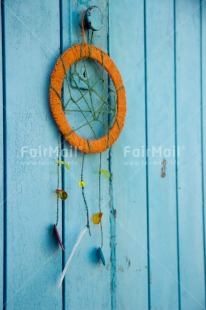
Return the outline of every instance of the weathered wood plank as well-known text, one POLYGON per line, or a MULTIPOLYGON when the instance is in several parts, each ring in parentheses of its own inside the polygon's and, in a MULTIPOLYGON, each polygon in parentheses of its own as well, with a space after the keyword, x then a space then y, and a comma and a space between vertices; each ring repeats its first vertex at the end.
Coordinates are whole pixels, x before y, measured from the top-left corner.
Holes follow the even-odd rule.
MULTIPOLYGON (((205 107, 206 53, 206 3, 200 11, 200 1, 187 0, 151 1, 110 1, 108 17, 108 2, 67 0, 53 2, 45 0, 40 3, 8 0, 5 4, 6 81, 7 181, 8 195, 7 199, 8 215, 7 229, 8 239, 6 260, 8 268, 7 283, 7 309, 91 309, 147 309, 148 305, 155 309, 178 309, 178 280, 181 294, 179 300, 182 309, 205 309, 204 248, 204 198, 202 190, 205 186, 206 139, 205 130, 206 111, 205 107), (110 162, 113 175, 113 185, 109 188, 108 180, 102 179, 104 249, 106 268, 94 261, 94 249, 100 245, 100 228, 92 226, 92 237, 86 236, 76 253, 69 268, 63 290, 57 288, 57 281, 62 269, 62 254, 50 235, 49 226, 55 221, 56 209, 55 191, 57 179, 54 153, 51 158, 39 154, 40 150, 57 147, 59 134, 49 110, 48 95, 49 77, 59 53, 60 42, 63 50, 81 40, 77 13, 94 4, 98 5, 104 14, 104 28, 95 34, 94 44, 107 51, 109 37, 109 50, 123 77, 127 93, 128 113, 125 128, 110 154, 103 153, 103 168, 108 169, 110 162), (149 170, 145 170, 145 140, 149 148, 162 146, 162 155, 159 163, 159 156, 149 157, 149 170), (178 193, 176 193, 176 180, 173 149, 175 142, 175 129, 177 129, 176 144, 179 149, 177 172, 178 193), (161 178, 162 159, 166 159, 166 176, 161 178), (201 68, 201 33, 200 22, 202 22, 202 73, 201 68), (149 241, 150 257, 148 266, 147 255, 149 241), (115 208, 117 218, 110 214, 115 208), (178 277, 178 257, 180 266, 180 277, 178 277), (173 18, 173 3, 175 7, 175 22, 173 18), (170 150, 171 157, 167 157, 166 149, 170 150), (178 33, 173 33, 174 22, 178 33), (146 56, 143 48, 146 41, 146 56), (176 206, 179 215, 177 223, 176 206), (177 69, 175 73, 174 55, 177 69), (175 121, 175 108, 178 116, 175 121), (147 224, 147 205, 149 209, 147 224), (145 80, 147 92, 145 97, 145 80), (176 94, 174 86, 176 80, 176 94), (148 198, 146 180, 148 185, 148 198)), ((69 151, 69 157, 64 157, 71 167, 69 171, 65 170, 64 185, 70 196, 64 206, 63 226, 66 251, 63 261, 67 260, 79 232, 86 223, 85 210, 79 185, 81 170, 82 154, 73 150, 65 142, 65 149, 69 151)), ((99 155, 86 155, 85 164, 86 195, 91 215, 98 211, 98 177, 99 155)), ((3 144, 0 146, 0 205, 3 200, 3 144)), ((1 224, 0 237, 0 263, 3 261, 3 226, 1 224)), ((3 110, 1 106, 0 115, 0 138, 3 142, 3 110)), ((0 301, 2 305, 3 287, 3 268, 1 268, 0 301)), ((3 223, 3 203, 0 209, 0 223, 3 223)), ((60 211, 59 229, 61 233, 62 216, 60 211)), ((0 84, 0 95, 2 99, 2 83, 0 84)), ((2 75, 2 59, 0 69, 2 75)))
POLYGON ((144 8, 143 1, 134 1, 130 4, 126 1, 111 1, 110 6, 110 51, 111 55, 122 74, 125 85, 127 97, 127 105, 128 109, 125 127, 119 139, 112 149, 113 196, 114 204, 114 208, 117 212, 116 219, 116 287, 116 296, 112 296, 117 309, 147 309, 148 305, 148 283, 147 246, 146 195, 146 182, 145 155, 141 156, 141 150, 145 148, 145 120, 144 55, 144 8), (138 149, 140 153, 138 156, 138 149))
POLYGON ((174 97, 174 32, 173 9, 173 0, 165 1, 155 1, 147 0, 146 5, 147 76, 147 122, 148 144, 148 175, 149 189, 148 193, 149 205, 149 237, 150 259, 150 305, 152 309, 178 309, 177 239, 176 228, 176 189, 175 158, 175 120, 174 97))
MULTIPOLYGON (((203 215, 203 224, 204 232, 203 230, 204 248, 204 270, 205 282, 206 280, 206 225, 206 209, 205 205, 206 191, 206 87, 205 89, 206 81, 206 2, 202 1, 202 5, 200 8, 200 16, 201 38, 200 36, 201 44, 201 49, 200 54, 201 60, 201 85, 200 83, 201 91, 201 110, 202 116, 201 120, 202 140, 202 175, 203 195, 202 199, 203 215)), ((205 288, 205 293, 206 291, 206 286, 205 288)))
POLYGON ((185 148, 181 155, 178 167, 178 198, 179 220, 179 236, 180 258, 180 275, 181 305, 182 309, 205 309, 205 303, 204 266, 203 239, 202 210, 202 191, 201 156, 201 128, 200 124, 201 116, 200 77, 200 2, 196 1, 176 0, 176 60, 177 66, 176 70, 177 82, 177 144, 185 148))
POLYGON ((3 305, 3 277, 4 273, 3 270, 3 266, 4 242, 4 232, 3 234, 4 226, 4 203, 3 192, 4 188, 3 169, 3 146, 4 148, 3 141, 3 56, 2 51, 3 53, 2 46, 2 23, 3 23, 2 19, 2 15, 1 6, 0 8, 0 14, 1 18, 0 29, 0 71, 1 78, 0 89, 0 98, 1 102, 0 113, 0 161, 0 227, 1 225, 0 232, 0 305, 3 305))
MULTIPOLYGON (((86 235, 74 256, 66 276, 65 287, 65 307, 69 309, 110 309, 110 270, 111 266, 110 259, 110 230, 109 193, 109 183, 107 179, 102 179, 102 203, 103 219, 102 217, 104 241, 103 250, 105 256, 106 264, 105 268, 101 263, 95 262, 95 250, 99 247, 101 242, 100 235, 100 225, 95 226, 90 222, 92 236, 86 235)), ((86 213, 80 187, 78 186, 81 176, 82 153, 78 152, 76 157, 74 150, 71 158, 64 158, 70 163, 71 167, 69 172, 65 171, 65 187, 69 194, 69 198, 65 205, 65 233, 66 247, 65 260, 67 260, 76 240, 78 234, 82 227, 86 225, 86 213)), ((102 29, 94 34, 94 39, 93 44, 107 51, 107 34, 108 30, 107 17, 107 1, 83 1, 80 3, 76 0, 69 1, 63 1, 63 48, 64 50, 77 43, 82 42, 79 14, 87 8, 93 5, 98 5, 104 16, 103 25, 102 29)), ((94 155, 85 155, 84 178, 86 182, 85 193, 88 204, 90 219, 92 215, 98 211, 98 181, 99 159, 99 154, 94 155)), ((108 150, 102 154, 102 168, 108 170, 108 150)), ((65 142, 65 147, 69 152, 70 146, 65 142)))
POLYGON ((8 236, 7 253, 8 274, 7 309, 62 309, 62 291, 57 289, 56 281, 61 270, 61 251, 58 247, 52 234, 50 225, 54 223, 56 212, 55 207, 56 203, 55 192, 57 180, 55 160, 55 153, 49 158, 48 149, 57 147, 57 132, 49 110, 48 93, 50 74, 59 53, 59 3, 45 0, 40 2, 28 1, 6 1, 5 6, 6 61, 6 91, 7 109, 6 113, 7 121, 7 158, 8 168, 7 172, 8 184, 7 211, 8 215, 7 232, 8 236), (43 155, 43 151, 47 149, 47 154, 43 155), (42 155, 38 151, 42 149, 42 155))

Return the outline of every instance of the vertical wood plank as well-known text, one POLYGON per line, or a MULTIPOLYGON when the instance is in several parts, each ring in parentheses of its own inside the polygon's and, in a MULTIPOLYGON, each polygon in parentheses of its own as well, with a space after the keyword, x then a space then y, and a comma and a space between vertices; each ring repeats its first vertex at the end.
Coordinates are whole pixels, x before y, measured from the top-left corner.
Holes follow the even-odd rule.
POLYGON ((8 181, 7 212, 8 216, 7 231, 8 236, 7 255, 8 274, 7 309, 62 309, 62 297, 61 290, 58 290, 56 281, 61 270, 61 252, 52 234, 50 225, 54 223, 56 214, 55 206, 56 200, 54 192, 56 188, 57 179, 55 162, 56 154, 52 153, 50 157, 48 151, 57 146, 57 133, 51 115, 49 107, 48 94, 50 75, 56 60, 59 55, 59 3, 45 0, 40 2, 26 1, 5 1, 6 66, 7 134, 7 160, 8 166, 7 173, 8 181))
POLYGON ((2 8, 0 5, 0 14, 1 18, 0 29, 0 73, 1 77, 0 90, 0 98, 1 102, 0 113, 0 153, 0 201, 0 227, 1 225, 0 232, 0 305, 3 305, 3 255, 4 243, 3 245, 4 235, 3 231, 4 227, 4 211, 3 184, 4 184, 3 179, 3 127, 3 65, 3 57, 2 42, 3 44, 2 34, 3 18, 2 20, 3 15, 1 10, 2 8))
POLYGON ((146 0, 146 24, 147 58, 147 98, 148 154, 148 175, 149 189, 148 193, 149 205, 149 221, 150 265, 150 300, 151 308, 156 309, 178 309, 177 239, 176 230, 176 201, 175 149, 175 138, 174 134, 175 130, 174 95, 174 33, 173 10, 173 1, 156 1, 146 0), (164 164, 166 167, 166 171, 162 171, 164 164))
MULTIPOLYGON (((204 232, 203 230, 204 248, 204 274, 205 278, 204 280, 206 281, 206 229, 205 225, 206 221, 205 195, 206 195, 206 91, 205 87, 206 83, 206 3, 205 1, 201 1, 200 13, 201 15, 200 14, 201 21, 200 19, 201 25, 200 23, 201 30, 200 35, 201 33, 200 41, 201 39, 201 49, 200 53, 201 59, 201 93, 201 110, 202 116, 201 120, 202 122, 201 127, 202 141, 201 139, 202 145, 202 171, 203 199, 202 203, 203 209, 203 224, 204 232)), ((206 291, 206 286, 205 288, 205 293, 206 291)))
MULTIPOLYGON (((176 50, 174 46, 173 27, 173 1, 146 1, 146 29, 144 29, 144 1, 133 1, 132 5, 125 1, 110 1, 110 52, 123 77, 127 93, 128 113, 124 131, 108 157, 108 151, 103 154, 103 167, 108 170, 108 159, 111 160, 113 179, 112 191, 113 207, 117 212, 111 222, 114 230, 110 231, 110 211, 109 183, 103 179, 103 210, 104 252, 106 260, 106 268, 94 262, 94 251, 101 241, 99 227, 92 227, 92 237, 86 236, 75 255, 68 271, 63 292, 57 288, 57 280, 62 268, 62 255, 50 233, 49 225, 55 221, 55 191, 57 179, 54 152, 51 158, 37 154, 30 149, 56 148, 58 143, 58 131, 49 111, 48 95, 49 77, 59 53, 60 33, 59 4, 44 0, 40 3, 16 1, 5 2, 6 66, 7 135, 8 193, 7 201, 8 211, 8 247, 7 256, 8 272, 7 309, 59 309, 63 307, 70 309, 147 309, 149 303, 153 309, 178 309, 178 281, 180 280, 180 303, 182 309, 205 309, 204 253, 204 206, 202 184, 205 189, 205 156, 206 135, 205 130, 206 111, 205 107, 206 53, 206 3, 202 8, 202 19, 200 19, 200 1, 174 0, 176 17, 176 50), (181 148, 178 169, 178 201, 179 223, 176 218, 175 172, 173 147, 175 143, 174 130, 174 52, 176 53, 177 135, 177 146, 181 148), (162 156, 149 156, 148 178, 149 222, 147 228, 145 153, 145 121, 149 124, 146 130, 149 150, 162 146, 162 156), (180 278, 178 278, 177 225, 179 229, 180 265, 180 278), (148 284, 147 237, 149 238, 150 254, 150 271, 148 284), (147 55, 146 74, 144 70, 144 39, 146 39, 147 55), (161 178, 162 159, 166 159, 166 176, 161 178), (145 73, 147 80, 147 113, 145 118, 145 73), (110 244, 117 243, 117 247, 112 249, 116 261, 110 262, 111 254, 110 244), (201 80, 201 36, 200 21, 202 21, 202 85, 201 80), (164 149, 169 149, 172 156, 168 157, 164 149), (151 295, 147 296, 149 283, 151 295), (25 155, 21 157, 21 150, 25 150, 25 155)), ((86 224, 85 210, 79 186, 82 156, 65 144, 65 149, 69 151, 70 157, 66 159, 71 167, 69 172, 65 171, 65 188, 70 195, 64 206, 65 261, 68 258, 79 231, 86 224)), ((104 14, 104 27, 95 36, 94 44, 106 50, 108 29, 108 3, 88 1, 62 0, 62 45, 65 49, 81 40, 77 13, 91 5, 98 5, 104 14)), ((91 216, 98 209, 98 155, 86 155, 85 163, 86 194, 91 216)), ((3 201, 3 152, 0 163, 0 201, 3 201)), ((3 249, 3 225, 1 225, 0 238, 0 249, 3 249)), ((3 223, 3 204, 0 210, 0 223, 3 223)), ((0 126, 0 137, 3 142, 3 126, 0 126)), ((1 280, 0 291, 2 304, 3 288, 1 280)), ((0 251, 0 261, 3 261, 3 251, 0 251)), ((2 83, 0 84, 0 95, 2 99, 2 83)), ((0 120, 4 116, 1 107, 0 120)), ((2 72, 2 61, 0 61, 0 72, 2 72)), ((3 268, 0 275, 2 281, 3 268)))
POLYGON ((204 264, 203 241, 202 208, 202 199, 201 150, 201 123, 200 70, 200 2, 196 1, 176 0, 176 55, 177 69, 176 73, 177 79, 177 143, 185 147, 185 151, 182 154, 178 168, 178 185, 179 207, 179 234, 180 256, 180 275, 181 297, 181 305, 182 309, 205 309, 205 303, 204 264))
MULTIPOLYGON (((94 213, 98 212, 98 184, 99 154, 85 154, 84 179, 86 181, 85 194, 87 201, 89 210, 91 230, 92 236, 86 235, 83 240, 74 256, 70 266, 67 272, 65 283, 65 307, 68 309, 110 309, 110 270, 111 266, 110 259, 110 224, 109 219, 110 215, 109 210, 109 183, 107 179, 102 179, 102 206, 103 216, 102 221, 103 227, 104 243, 103 250, 106 262, 105 268, 102 264, 95 261, 95 256, 96 250, 100 245, 101 240, 100 235, 100 226, 91 224, 91 218, 94 213)), ((65 205, 65 244, 66 250, 65 257, 65 261, 68 259, 79 232, 86 224, 86 213, 80 187, 78 186, 81 176, 82 153, 77 152, 77 155, 73 149, 71 154, 71 147, 66 142, 64 148, 70 153, 69 158, 65 157, 65 160, 69 162, 71 167, 69 172, 65 171, 65 187, 69 194, 69 198, 65 205)), ((93 44, 107 51, 107 35, 108 31, 107 16, 107 1, 80 1, 75 0, 69 1, 64 0, 63 3, 63 48, 64 50, 77 43, 82 42, 80 22, 81 12, 94 4, 99 7, 104 16, 102 29, 94 34, 94 39, 93 44)), ((102 168, 108 170, 108 150, 102 154, 102 168)))
POLYGON ((116 213, 116 292, 116 309, 148 309, 148 281, 147 246, 146 193, 146 183, 145 154, 141 155, 145 147, 145 94, 144 81, 145 77, 144 68, 144 8, 143 1, 133 1, 129 5, 127 1, 111 1, 110 6, 110 53, 121 73, 125 84, 127 99, 127 116, 126 123, 120 138, 112 149, 113 196, 114 206, 116 213))

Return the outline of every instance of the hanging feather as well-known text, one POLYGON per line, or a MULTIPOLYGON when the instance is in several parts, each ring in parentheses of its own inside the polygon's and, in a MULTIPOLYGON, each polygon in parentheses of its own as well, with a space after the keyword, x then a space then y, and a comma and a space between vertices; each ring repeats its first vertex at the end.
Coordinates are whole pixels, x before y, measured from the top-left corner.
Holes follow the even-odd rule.
POLYGON ((72 259, 72 258, 80 243, 82 239, 88 230, 87 225, 81 232, 78 237, 77 241, 76 242, 68 259, 63 271, 60 278, 58 287, 60 288, 64 279, 65 276, 68 268, 72 259))
POLYGON ((65 252, 65 250, 59 235, 58 230, 56 224, 53 225, 54 229, 54 232, 58 242, 63 251, 65 252))

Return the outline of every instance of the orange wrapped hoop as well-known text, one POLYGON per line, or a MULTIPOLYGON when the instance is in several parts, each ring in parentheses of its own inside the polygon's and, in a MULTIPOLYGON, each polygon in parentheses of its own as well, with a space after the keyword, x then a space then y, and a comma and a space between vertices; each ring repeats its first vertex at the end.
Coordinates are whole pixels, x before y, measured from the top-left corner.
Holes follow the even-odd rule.
POLYGON ((50 105, 53 116, 58 126, 60 131, 68 142, 74 147, 85 153, 99 153, 104 151, 109 147, 117 140, 124 125, 126 110, 126 100, 125 91, 120 73, 111 58, 104 52, 100 49, 86 43, 74 45, 64 52, 57 61, 51 76, 50 95, 50 105), (72 129, 67 120, 62 106, 61 97, 61 91, 66 73, 74 63, 86 58, 90 58, 96 61, 102 66, 102 59, 104 59, 104 67, 112 80, 117 94, 117 111, 116 118, 112 127, 107 134, 100 138, 93 140, 88 140, 76 134, 72 129))

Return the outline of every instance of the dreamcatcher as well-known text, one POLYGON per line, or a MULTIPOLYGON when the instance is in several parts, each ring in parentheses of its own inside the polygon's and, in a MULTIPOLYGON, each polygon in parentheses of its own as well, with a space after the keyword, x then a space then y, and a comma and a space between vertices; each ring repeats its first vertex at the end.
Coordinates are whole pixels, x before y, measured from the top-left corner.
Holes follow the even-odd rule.
MULTIPOLYGON (((90 220, 95 224, 99 224, 101 232, 101 243, 97 249, 97 254, 105 266, 105 261, 103 253, 103 232, 101 220, 103 214, 101 207, 101 181, 102 175, 110 180, 110 175, 109 171, 102 169, 102 152, 111 147, 118 138, 123 127, 126 113, 126 101, 124 85, 120 74, 114 63, 107 53, 92 45, 93 31, 92 31, 89 45, 86 41, 84 30, 84 13, 83 11, 82 22, 82 31, 83 43, 71 47, 62 54, 57 61, 51 76, 50 93, 50 106, 55 121, 61 133, 61 137, 73 147, 82 152, 82 158, 81 175, 79 183, 85 207, 86 224, 78 238, 62 273, 59 285, 61 285, 73 255, 81 240, 88 231, 91 236, 90 225, 90 220), (99 191, 98 195, 99 207, 98 213, 95 214, 90 218, 89 208, 86 198, 86 183, 84 179, 84 174, 85 156, 88 152, 94 154, 99 153, 99 167, 97 168, 99 173, 99 191), (90 73, 87 72, 92 72, 92 77, 90 73)), ((57 164, 57 172, 58 176, 56 194, 57 192, 57 218, 54 227, 55 234, 60 245, 64 252, 64 247, 62 243, 57 229, 59 214, 59 199, 66 200, 68 195, 65 190, 59 189, 59 173, 60 165, 64 165, 69 169, 68 163, 61 161, 60 153, 61 149, 61 138, 59 144, 59 152, 57 164)))

